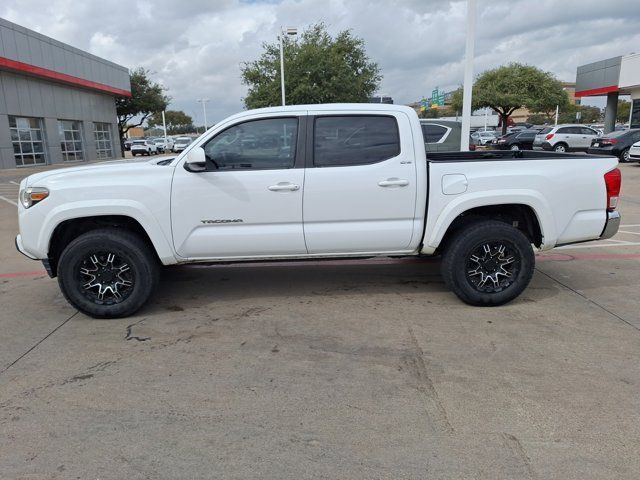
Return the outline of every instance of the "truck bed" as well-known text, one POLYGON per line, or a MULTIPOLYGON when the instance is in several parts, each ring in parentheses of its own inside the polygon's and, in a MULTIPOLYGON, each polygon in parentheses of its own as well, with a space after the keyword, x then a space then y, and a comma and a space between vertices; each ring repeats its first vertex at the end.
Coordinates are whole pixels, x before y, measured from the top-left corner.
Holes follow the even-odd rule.
POLYGON ((537 150, 521 150, 517 151, 503 150, 484 150, 482 151, 456 152, 439 152, 427 153, 427 160, 431 162, 471 162, 501 160, 555 160, 568 159, 573 160, 583 158, 606 157, 608 156, 595 155, 583 153, 560 153, 537 150))

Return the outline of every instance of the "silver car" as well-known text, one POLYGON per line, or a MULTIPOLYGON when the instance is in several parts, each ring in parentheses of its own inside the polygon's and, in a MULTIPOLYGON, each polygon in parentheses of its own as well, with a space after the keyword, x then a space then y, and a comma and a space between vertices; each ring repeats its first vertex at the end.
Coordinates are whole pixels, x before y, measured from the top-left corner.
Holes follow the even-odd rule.
POLYGON ((600 136, 599 132, 587 126, 576 124, 564 124, 560 125, 548 127, 541 130, 535 137, 533 145, 534 149, 552 150, 556 152, 581 151, 586 151, 591 145, 591 141, 600 136))

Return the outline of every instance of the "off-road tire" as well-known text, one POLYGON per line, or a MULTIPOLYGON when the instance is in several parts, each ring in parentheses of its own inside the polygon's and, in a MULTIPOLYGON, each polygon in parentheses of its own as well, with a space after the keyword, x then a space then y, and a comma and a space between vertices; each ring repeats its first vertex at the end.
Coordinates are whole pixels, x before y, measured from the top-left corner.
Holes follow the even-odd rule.
MULTIPOLYGON (((94 230, 81 235, 69 243, 63 251, 58 262, 58 282, 63 294, 69 303, 82 312, 94 318, 118 318, 132 315, 145 304, 158 284, 160 266, 158 260, 147 243, 134 233, 116 228, 104 228, 94 230), (112 253, 121 265, 127 265, 127 279, 132 285, 121 292, 122 300, 117 300, 114 295, 113 303, 97 300, 95 291, 102 291, 103 287, 86 289, 88 277, 81 272, 93 255, 105 262, 106 252, 112 253)), ((110 274, 112 283, 114 275, 110 274)))
MULTIPOLYGON (((441 272, 446 285, 465 303, 477 306, 496 306, 504 304, 514 299, 522 293, 529 283, 533 275, 535 264, 535 258, 530 240, 518 229, 506 223, 492 220, 483 220, 471 224, 463 228, 454 235, 445 246, 441 267, 441 272), (503 287, 499 286, 492 292, 483 291, 474 283, 478 277, 473 277, 469 266, 474 253, 479 248, 492 244, 507 246, 509 253, 514 259, 511 283, 503 287)), ((501 282, 505 282, 510 279, 505 277, 501 282)))

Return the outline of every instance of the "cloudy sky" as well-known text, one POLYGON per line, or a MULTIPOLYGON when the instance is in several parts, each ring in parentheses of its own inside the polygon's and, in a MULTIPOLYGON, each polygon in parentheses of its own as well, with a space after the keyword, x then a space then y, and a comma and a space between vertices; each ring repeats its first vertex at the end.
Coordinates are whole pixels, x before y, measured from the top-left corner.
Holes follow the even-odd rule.
MULTIPOLYGON (((205 97, 212 99, 207 109, 209 124, 241 109, 246 87, 240 82, 240 63, 258 58, 262 43, 276 41, 280 26, 296 26, 302 29, 316 22, 325 22, 333 33, 347 29, 364 39, 369 56, 381 66, 383 80, 379 93, 391 95, 397 103, 409 103, 426 96, 436 87, 451 89, 462 83, 465 40, 466 1, 429 0, 190 0, 1 0, 0 16, 21 25, 131 68, 142 66, 152 71, 155 79, 163 84, 172 98, 171 108, 183 110, 194 117, 196 123, 202 124, 201 108, 195 99, 205 97)), ((640 50, 640 0, 478 0, 478 12, 475 73, 512 61, 527 63, 552 72, 561 80, 574 81, 578 65, 640 50)))

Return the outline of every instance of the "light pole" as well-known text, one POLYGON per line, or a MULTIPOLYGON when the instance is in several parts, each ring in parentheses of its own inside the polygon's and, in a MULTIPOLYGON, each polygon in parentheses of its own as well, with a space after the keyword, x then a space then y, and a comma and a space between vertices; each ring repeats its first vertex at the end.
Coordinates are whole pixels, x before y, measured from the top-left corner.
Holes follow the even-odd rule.
POLYGON ((207 98, 201 98, 203 99, 198 99, 197 102, 202 103, 203 110, 204 126, 204 130, 206 133, 207 128, 207 124, 206 107, 206 102, 207 104, 210 100, 207 98))
POLYGON ((293 27, 288 27, 285 29, 281 27, 280 42, 280 64, 281 82, 281 86, 282 106, 285 106, 285 91, 284 68, 284 54, 283 39, 285 34, 293 36, 297 35, 297 28, 293 27))
POLYGON ((476 8, 477 0, 467 0, 467 20, 466 45, 463 92, 462 130, 460 143, 461 151, 469 151, 469 142, 472 98, 473 74, 473 65, 475 41, 476 17, 476 8))

